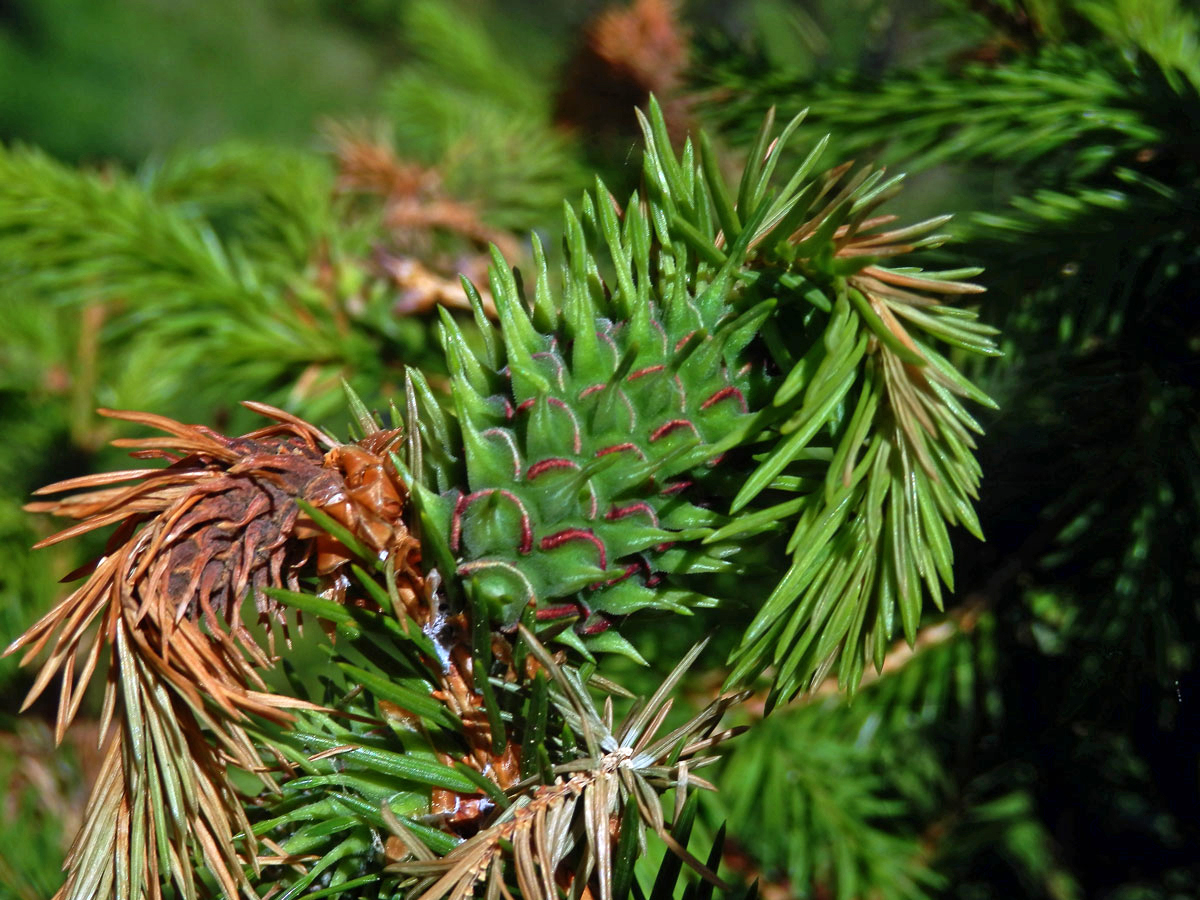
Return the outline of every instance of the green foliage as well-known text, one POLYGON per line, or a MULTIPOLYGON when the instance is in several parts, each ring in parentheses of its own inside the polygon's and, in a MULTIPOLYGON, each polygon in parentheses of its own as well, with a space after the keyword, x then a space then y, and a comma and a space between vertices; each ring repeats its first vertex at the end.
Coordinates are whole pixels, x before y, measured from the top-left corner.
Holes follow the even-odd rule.
POLYGON ((1059 859, 1052 839, 1040 818, 1027 779, 1019 768, 1006 764, 959 785, 954 775, 979 728, 997 722, 1002 697, 995 685, 995 623, 989 613, 977 621, 972 613, 953 626, 946 622, 929 635, 932 641, 893 673, 862 689, 852 706, 836 696, 810 700, 774 713, 737 742, 717 776, 722 784, 739 784, 739 791, 706 796, 710 817, 728 820, 728 826, 773 881, 785 876, 797 895, 859 896, 868 884, 882 897, 985 896, 971 880, 986 856, 998 881, 1010 883, 1025 897, 1080 897, 1079 887, 1059 859))
MULTIPOLYGON (((392 218, 395 196, 348 195, 324 158, 237 142, 165 157, 133 174, 76 171, 19 147, 0 153, 0 277, 6 323, 0 413, 13 450, 1 458, 0 532, 26 544, 40 536, 17 509, 29 490, 59 474, 117 467, 89 410, 99 400, 242 428, 233 400, 247 395, 316 417, 346 418, 334 389, 347 378, 360 431, 375 430, 370 409, 396 396, 410 430, 398 447, 444 619, 422 630, 406 617, 390 571, 334 520, 311 515, 356 554, 355 604, 339 607, 312 582, 274 597, 329 627, 331 642, 309 629, 268 677, 271 690, 334 708, 300 711, 294 729, 249 725, 278 794, 235 772, 256 834, 275 843, 256 885, 279 896, 412 897, 500 891, 541 894, 556 860, 578 875, 612 851, 614 898, 741 896, 690 875, 655 824, 730 881, 745 877, 802 897, 1181 897, 1196 894, 1193 702, 1200 519, 1194 290, 1197 277, 1197 22, 1177 1, 908 3, 740 3, 720 15, 759 34, 758 56, 714 40, 695 71, 710 93, 697 109, 748 155, 740 184, 720 142, 671 148, 652 110, 643 184, 623 206, 600 183, 567 213, 562 265, 542 251, 559 201, 583 187, 578 145, 553 129, 549 39, 528 33, 528 11, 384 0, 337 14, 405 56, 384 94, 393 175, 414 177, 413 203, 470 212, 471 234, 438 227, 414 237, 392 218), (405 301, 378 261, 398 251, 424 261, 471 257, 487 230, 533 230, 541 237, 523 277, 498 257, 472 315, 427 322, 392 315, 405 301), (705 775, 722 790, 696 804, 695 775, 670 754, 690 728, 708 729, 727 653, 735 682, 772 681, 734 720, 753 725, 705 775), (896 186, 876 168, 821 170, 828 157, 886 160, 924 173, 894 208, 983 212, 906 228, 872 220, 896 186), (617 786, 598 776, 622 746, 621 719, 674 735, 617 786), (450 652, 466 653, 483 709, 470 727, 444 700, 450 652), (999 362, 968 285, 977 272, 942 248, 944 230, 970 238, 970 258, 988 269, 981 317, 1004 328, 999 362), (519 783, 502 786, 462 760, 494 757, 507 740, 520 747, 519 783), (770 107, 812 109, 777 142, 762 121, 770 107), (542 850, 516 823, 542 813, 565 829, 542 850), (705 630, 715 641, 694 672, 675 683, 677 661, 705 630), (587 774, 575 803, 553 781, 587 774), (989 536, 986 547, 952 536, 954 523, 989 536), (631 710, 617 682, 656 699, 631 710), (898 267, 895 252, 934 272, 898 267)), ((26 788, 10 800, 3 881, 44 896, 57 882, 34 862, 57 854, 50 832, 24 826, 40 796, 26 788)), ((10 634, 53 597, 46 573, 74 568, 0 544, 0 593, 10 634)), ((613 160, 605 180, 620 183, 629 161, 613 160)))
POLYGON ((91 749, 81 742, 69 747, 55 747, 51 730, 39 721, 10 722, 5 723, 3 752, 0 756, 0 783, 6 787, 0 817, 0 839, 6 849, 0 856, 0 897, 4 900, 35 900, 52 895, 62 881, 58 863, 64 852, 64 821, 68 821, 86 796, 88 787, 80 770, 80 758, 91 749))
MULTIPOLYGON (((424 635, 406 615, 387 569, 375 576, 358 572, 386 606, 378 612, 347 609, 314 596, 278 592, 278 599, 337 622, 337 645, 322 648, 331 663, 315 694, 300 670, 285 663, 291 694, 321 701, 335 713, 305 712, 291 729, 255 734, 274 758, 294 767, 276 796, 263 794, 256 805, 255 834, 271 839, 285 857, 310 854, 320 861, 299 874, 282 867, 264 872, 265 882, 287 888, 282 896, 295 896, 316 883, 337 897, 353 889, 381 897, 470 897, 476 884, 516 880, 525 896, 546 896, 545 885, 564 860, 581 871, 599 867, 602 895, 626 897, 637 848, 656 834, 690 865, 705 868, 685 851, 696 806, 686 800, 690 788, 707 784, 690 773, 714 762, 707 751, 730 735, 714 729, 736 696, 724 696, 666 735, 659 730, 673 690, 700 651, 694 647, 648 701, 636 703, 623 722, 614 725, 611 693, 598 710, 589 690, 590 671, 561 667, 529 632, 522 631, 514 652, 543 667, 534 680, 518 685, 494 676, 486 689, 500 747, 509 738, 524 749, 519 782, 505 789, 463 762, 448 762, 469 753, 461 720, 429 692, 442 674, 436 636, 424 635), (458 809, 431 811, 431 792, 459 792, 464 807, 475 803, 487 826, 465 841, 445 828, 458 819, 458 809), (625 821, 617 846, 610 845, 608 814, 625 821), (669 821, 658 795, 674 791, 674 818, 669 821), (393 835, 381 863, 380 833, 393 835)), ((667 900, 679 869, 666 864, 652 895, 667 900)), ((498 671, 484 652, 475 659, 476 672, 498 671)))
POLYGON ((956 729, 961 740, 988 703, 988 683, 979 684, 978 658, 990 640, 988 627, 971 636, 954 629, 942 643, 921 650, 898 672, 862 689, 852 706, 836 695, 777 711, 739 740, 719 772, 722 783, 739 785, 739 791, 713 795, 708 804, 712 816, 728 819, 729 829, 763 867, 769 879, 784 874, 799 896, 821 891, 835 897, 858 897, 868 884, 887 898, 926 897, 945 885, 933 863, 932 832, 954 802, 947 768, 955 743, 946 746, 938 733, 956 729))
POLYGON ((301 143, 309 139, 314 122, 323 115, 345 116, 365 110, 381 75, 380 53, 319 15, 316 2, 291 3, 285 8, 269 3, 232 0, 162 5, 146 0, 119 0, 82 4, 64 0, 19 0, 7 6, 0 27, 0 68, 9 87, 0 98, 0 138, 26 140, 71 160, 113 158, 134 162, 187 145, 210 144, 234 136, 301 143))
POLYGON ((999 824, 1008 813, 1048 823, 1076 854, 1052 867, 1027 850, 1027 871, 1043 870, 1048 895, 1071 895, 1059 882, 1073 874, 1076 892, 1155 896, 1185 895, 1196 874, 1175 850, 1193 839, 1194 797, 1177 798, 1178 759, 1194 760, 1194 737, 1179 717, 1193 691, 1197 621, 1192 596, 1198 557, 1195 311, 1197 175, 1191 122, 1200 111, 1195 52, 1200 36, 1194 12, 1176 2, 1115 3, 973 4, 992 23, 972 50, 955 49, 918 66, 851 71, 805 81, 781 66, 752 68, 734 59, 715 78, 734 90, 706 111, 742 146, 749 144, 760 110, 803 93, 815 128, 832 128, 842 149, 930 170, 923 182, 984 211, 957 226, 989 274, 988 318, 1003 326, 1004 364, 967 368, 999 402, 1004 414, 982 417, 990 438, 981 451, 990 485, 979 513, 991 547, 963 549, 960 584, 1004 610, 1006 706, 1001 748, 967 769, 997 793, 960 821, 962 842, 938 863, 952 878, 951 895, 996 896, 1000 879, 978 876, 1000 857, 1045 844, 1045 830, 999 824), (1136 877, 1119 865, 1093 868, 1096 857, 1130 853, 1134 843, 1154 860, 1136 877), (1064 812, 1084 806, 1095 828, 1082 843, 1062 824, 1064 812), (1107 745, 1119 764, 1098 766, 1097 747, 1107 745), (1130 783, 1115 768, 1143 773, 1130 783))
POLYGON ((36 303, 95 307, 96 400, 115 405, 155 404, 164 409, 232 409, 227 397, 256 395, 303 408, 311 415, 330 414, 340 377, 385 380, 389 363, 418 360, 424 352, 425 332, 419 320, 394 317, 392 290, 384 276, 369 264, 370 232, 359 229, 334 200, 332 175, 326 162, 306 154, 231 144, 215 150, 175 158, 134 178, 71 171, 32 150, 7 150, 0 159, 6 187, 0 195, 0 242, 5 256, 6 304, 26 310, 36 303), (294 383, 304 373, 307 390, 294 383), (120 346, 120 361, 108 351, 120 346))
POLYGON ((1052 167, 1078 175, 1093 171, 1117 153, 1116 142, 1143 146, 1156 136, 1146 116, 1144 92, 1152 87, 1132 79, 1128 64, 1111 60, 1112 48, 1086 48, 1070 44, 1050 47, 1001 67, 979 63, 945 63, 892 74, 882 82, 848 70, 804 88, 790 72, 773 73, 736 98, 710 107, 713 118, 742 141, 750 140, 749 124, 770 105, 793 106, 798 93, 811 105, 807 126, 814 135, 831 128, 837 129, 836 151, 849 157, 868 152, 888 162, 899 161, 916 170, 943 163, 992 162, 1018 173, 1036 161, 1043 172, 1052 167))
POLYGON ((525 47, 519 58, 501 42, 494 23, 468 14, 458 4, 419 0, 405 7, 401 24, 411 55, 385 85, 383 103, 395 143, 405 156, 427 165, 436 165, 440 181, 455 196, 474 203, 491 225, 521 233, 551 223, 563 199, 587 184, 576 143, 552 125, 553 83, 535 68, 539 55, 525 47))
MULTIPOLYGON (((375 602, 359 610, 293 591, 267 591, 271 597, 338 626, 330 661, 343 675, 312 696, 296 681, 286 691, 338 712, 305 711, 295 728, 281 733, 241 724, 286 771, 283 800, 260 826, 283 862, 313 854, 320 860, 287 886, 292 896, 314 885, 399 888, 378 873, 376 831, 386 824, 409 849, 385 874, 437 876, 428 896, 467 896, 513 842, 517 882, 528 895, 536 867, 547 879, 578 852, 582 873, 597 865, 600 885, 630 881, 627 867, 610 875, 607 811, 628 809, 681 856, 650 793, 675 788, 679 821, 691 756, 724 738, 710 733, 735 696, 724 696, 664 738, 651 740, 669 710, 667 698, 693 654, 614 732, 611 708, 596 713, 574 668, 560 668, 532 633, 567 644, 590 671, 600 651, 641 658, 617 626, 639 609, 687 613, 687 605, 743 603, 778 587, 752 628, 732 680, 751 680, 775 657, 786 660, 771 699, 791 696, 840 660, 842 680, 856 685, 868 660, 863 621, 880 666, 897 604, 909 639, 914 639, 923 588, 950 578, 945 520, 971 519, 967 505, 978 474, 970 454, 972 421, 954 395, 985 399, 932 348, 933 339, 990 353, 989 332, 936 296, 976 292, 962 275, 883 266, 879 260, 942 242, 933 222, 877 233, 891 218, 870 216, 896 185, 872 171, 812 174, 821 148, 779 189, 771 181, 794 121, 729 194, 706 140, 675 155, 656 104, 646 127, 645 194, 618 211, 602 185, 566 218, 566 259, 556 282, 535 243, 536 280, 529 295, 497 252, 489 285, 499 324, 489 322, 479 294, 467 284, 477 331, 470 337, 448 312, 441 315, 453 409, 447 410, 417 369, 407 376, 408 439, 401 468, 417 514, 428 575, 444 584, 446 608, 470 622, 472 660, 495 755, 515 740, 526 749, 522 784, 500 786, 478 771, 446 765, 478 731, 435 690, 456 650, 453 627, 421 631, 407 617, 387 565, 335 520, 298 500, 301 509, 360 559, 356 582, 375 602), (437 809, 436 791, 470 794, 478 787, 499 806, 521 800, 537 820, 561 822, 581 801, 587 842, 528 845, 529 816, 491 816, 481 834, 457 847, 417 842, 395 816, 437 809), (493 642, 520 627, 509 671, 526 672, 531 658, 552 676, 561 723, 550 729, 520 680, 494 680, 493 642), (400 746, 378 730, 403 710, 400 746), (777 559, 794 559, 781 583, 777 559), (877 580, 875 548, 887 547, 877 580), (569 790, 551 779, 572 773, 569 790)), ((21 218, 29 203, 12 202, 10 240, 23 258, 35 251, 37 229, 74 224, 84 209, 116 213, 145 231, 75 232, 53 244, 64 255, 17 286, 119 304, 115 320, 172 287, 170 316, 147 321, 194 339, 201 311, 218 326, 280 294, 303 299, 305 248, 336 225, 319 182, 276 199, 261 156, 232 150, 167 166, 138 185, 71 175, 36 156, 15 154, 13 163, 58 183, 62 209, 49 218, 21 218), (314 224, 274 228, 280 209, 314 224)), ((181 800, 153 819, 174 834, 225 832, 233 818, 218 807, 231 792, 199 748, 173 763, 165 745, 183 745, 147 665, 136 654, 120 666, 137 674, 121 700, 132 755, 101 796, 117 805, 146 794, 145 783, 181 800), (140 723, 154 707, 153 753, 142 746, 140 723)), ((106 884, 108 844, 89 841, 69 867, 73 893, 106 884)), ((280 328, 311 325, 319 304, 298 321, 266 312, 258 320, 280 366, 280 328)), ((234 891, 232 846, 205 855, 223 892, 234 891)), ((371 414, 350 390, 360 429, 374 431, 371 414)), ((187 864, 171 868, 181 891, 193 881, 187 864)), ((256 351, 253 331, 236 342, 242 354, 256 351)))
MULTIPOLYGON (((251 421, 235 398, 257 395, 317 417, 339 413, 342 378, 379 386, 405 362, 429 359, 427 329, 420 319, 394 316, 395 294, 387 278, 370 264, 371 229, 355 223, 334 197, 329 163, 308 153, 230 143, 207 151, 173 156, 136 174, 76 171, 31 148, 0 148, 0 277, 6 285, 0 303, 6 325, 0 344, 4 364, 0 413, 11 446, 0 461, 5 478, 0 496, 7 562, 0 585, 8 634, 21 632, 34 608, 46 608, 55 588, 44 565, 29 559, 25 549, 42 536, 19 510, 34 488, 58 477, 116 465, 120 455, 101 450, 111 432, 94 417, 95 406, 150 407, 185 417, 229 422, 235 429, 251 421)), ((83 561, 59 555, 68 571, 83 561)))
POLYGON ((781 711, 756 727, 755 734, 742 742, 721 774, 726 783, 740 785, 737 793, 725 798, 719 810, 728 818, 732 832, 752 851, 774 881, 783 873, 801 896, 817 891, 841 898, 856 898, 870 884, 883 898, 921 898, 940 882, 923 863, 920 837, 906 819, 912 813, 888 777, 894 773, 912 779, 931 778, 937 785, 938 760, 915 756, 911 751, 927 749, 899 734, 873 735, 871 741, 854 741, 853 735, 838 733, 842 724, 829 706, 821 708, 823 722, 781 711), (894 750, 904 752, 904 767, 889 768, 875 749, 890 739, 894 750), (790 836, 786 843, 776 840, 778 833, 790 836))
MULTIPOLYGON (((970 311, 953 309, 913 290, 962 295, 979 289, 953 279, 975 272, 934 273, 882 267, 877 259, 943 240, 938 235, 916 240, 941 220, 876 235, 868 218, 895 185, 868 171, 811 176, 819 147, 781 189, 769 186, 794 121, 758 165, 748 166, 734 202, 705 149, 699 163, 690 142, 676 159, 656 105, 647 126, 646 197, 633 196, 619 218, 603 185, 584 199, 581 216, 568 209, 560 301, 555 299, 543 254, 535 243, 536 280, 528 294, 499 257, 490 275, 500 325, 493 330, 475 303, 483 347, 476 351, 446 316, 441 331, 452 377, 453 417, 427 401, 419 423, 425 446, 411 461, 425 537, 439 570, 461 575, 466 593, 487 604, 493 622, 578 616, 577 629, 557 633, 580 649, 625 649, 607 626, 644 607, 684 611, 686 604, 745 598, 747 578, 768 596, 746 634, 731 681, 752 679, 774 661, 778 695, 790 697, 834 664, 844 685, 855 686, 869 661, 881 665, 897 611, 909 641, 915 637, 923 583, 940 603, 939 581, 951 579, 946 521, 977 530, 969 505, 978 476, 969 431, 978 429, 955 395, 986 401, 931 345, 938 339, 975 352, 993 353, 988 334, 970 311), (780 581, 775 557, 742 538, 765 534, 793 563, 780 581), (895 317, 916 325, 913 337, 895 317)), ((768 146, 769 119, 758 143, 768 146)))

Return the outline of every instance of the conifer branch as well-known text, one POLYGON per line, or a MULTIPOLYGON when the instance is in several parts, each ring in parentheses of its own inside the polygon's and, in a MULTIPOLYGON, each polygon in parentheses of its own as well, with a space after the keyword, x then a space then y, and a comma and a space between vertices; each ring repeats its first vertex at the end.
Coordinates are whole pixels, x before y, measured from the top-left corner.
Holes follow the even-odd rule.
MULTIPOLYGON (((644 192, 619 208, 602 184, 565 218, 566 255, 557 284, 537 243, 531 292, 495 248, 489 276, 494 322, 474 286, 466 284, 477 337, 442 309, 441 333, 451 385, 447 404, 414 369, 406 381, 404 430, 389 429, 350 391, 360 441, 343 444, 287 412, 248 403, 280 424, 234 439, 151 414, 123 414, 170 436, 119 442, 171 465, 82 478, 50 488, 95 492, 33 507, 83 520, 50 541, 123 522, 86 584, 13 646, 35 656, 56 639, 33 694, 61 672, 60 733, 78 708, 77 657, 88 680, 104 642, 116 646, 107 708, 122 715, 92 815, 147 816, 136 800, 143 785, 194 785, 195 809, 147 818, 127 853, 136 892, 167 870, 184 893, 193 877, 179 860, 198 853, 228 896, 247 883, 239 859, 297 894, 324 878, 465 898, 485 879, 493 895, 510 885, 544 896, 594 883, 602 898, 628 879, 633 848, 647 827, 698 871, 706 871, 668 832, 658 795, 675 788, 678 818, 701 757, 732 734, 713 730, 722 712, 745 695, 726 694, 686 725, 659 736, 673 688, 697 650, 618 729, 590 703, 581 671, 606 652, 641 658, 622 630, 643 609, 687 614, 689 607, 762 601, 738 649, 730 682, 748 681, 778 663, 771 700, 791 698, 837 665, 842 685, 857 686, 868 661, 882 666, 895 608, 912 642, 926 591, 940 604, 939 582, 951 580, 947 524, 977 527, 970 507, 979 473, 969 432, 979 429, 958 398, 988 402, 933 346, 992 354, 991 330, 946 301, 978 292, 971 270, 932 272, 894 266, 895 257, 943 242, 940 218, 902 229, 876 211, 897 186, 880 171, 842 166, 813 175, 821 147, 779 188, 773 176, 799 119, 774 138, 769 117, 735 198, 711 161, 707 142, 673 151, 661 108, 649 106, 644 192), (245 629, 238 610, 249 593, 263 618, 282 624, 288 607, 327 622, 342 683, 328 681, 318 698, 293 679, 289 696, 267 692, 259 674, 277 659, 245 629), (174 766, 141 747, 143 718, 166 716, 153 733, 177 745, 209 739, 216 753, 282 791, 256 799, 256 823, 237 818, 236 832, 269 842, 270 856, 234 849, 233 791, 199 748, 174 766), (376 836, 386 825, 407 849, 386 872, 370 866, 376 836), (101 636, 82 651, 89 627, 99 620, 101 636), (619 872, 611 867, 616 845, 627 854, 619 872), (336 829, 320 825, 333 809, 341 810, 336 829)), ((112 849, 89 827, 71 865, 72 900, 109 877, 95 863, 112 849)))

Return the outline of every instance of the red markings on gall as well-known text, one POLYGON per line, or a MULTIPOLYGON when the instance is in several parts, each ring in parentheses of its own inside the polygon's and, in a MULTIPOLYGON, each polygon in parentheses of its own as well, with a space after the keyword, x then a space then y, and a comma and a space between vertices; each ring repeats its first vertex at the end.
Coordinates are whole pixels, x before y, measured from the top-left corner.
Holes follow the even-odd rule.
POLYGON ((529 467, 526 473, 526 481, 532 481, 545 472, 556 469, 572 469, 577 470, 580 468, 578 464, 571 460, 563 458, 548 458, 533 464, 529 467))
POLYGON ((594 545, 597 550, 599 558, 599 565, 601 569, 607 568, 607 555, 605 546, 602 540, 589 529, 569 528, 545 537, 540 540, 540 548, 544 550, 551 550, 573 541, 585 541, 594 545))
POLYGON ((700 439, 699 433, 694 424, 689 420, 680 418, 671 420, 660 426, 651 433, 649 441, 653 443, 673 432, 681 428, 689 428, 700 439))
POLYGON ((646 459, 645 455, 636 445, 631 442, 624 442, 626 443, 617 444, 602 448, 595 452, 595 456, 599 457, 615 452, 634 451, 642 460, 646 459))
POLYGON ((663 371, 665 370, 665 365, 659 364, 645 367, 629 374, 627 377, 627 381, 631 382, 648 375, 663 371))
POLYGON ((606 514, 606 518, 610 520, 618 520, 633 514, 641 513, 647 515, 656 527, 660 524, 654 509, 646 503, 640 501, 620 507, 615 506, 606 514))
POLYGON ((711 396, 702 403, 700 408, 704 410, 725 399, 732 397, 736 399, 742 412, 748 412, 748 406, 742 392, 737 388, 733 386, 727 386, 713 393, 711 396))
POLYGON ((451 550, 457 553, 460 549, 462 530, 462 518, 470 504, 490 495, 497 494, 512 502, 518 509, 521 517, 521 541, 517 549, 523 556, 532 552, 533 538, 530 518, 520 498, 513 493, 503 489, 484 489, 470 494, 460 495, 456 503, 451 523, 450 544, 451 550))

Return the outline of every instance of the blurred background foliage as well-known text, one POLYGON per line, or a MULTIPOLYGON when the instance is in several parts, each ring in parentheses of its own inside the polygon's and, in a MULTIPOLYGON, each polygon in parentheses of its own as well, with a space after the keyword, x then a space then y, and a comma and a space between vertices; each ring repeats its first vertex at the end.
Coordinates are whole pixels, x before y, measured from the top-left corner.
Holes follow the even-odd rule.
POLYGON ((351 115, 369 110, 400 44, 396 33, 390 40, 366 40, 364 30, 332 13, 338 4, 307 1, 284 4, 227 1, 170 3, 153 0, 102 0, 96 3, 51 0, 5 3, 0 41, 0 65, 7 87, 0 99, 0 130, 6 139, 34 143, 62 160, 137 163, 183 146, 201 146, 235 136, 304 145, 310 141, 314 122, 323 115, 351 115))
MULTIPOLYGON (((1003 328, 1006 357, 974 373, 1001 408, 984 420, 982 522, 988 543, 957 545, 957 589, 944 618, 929 618, 914 649, 900 648, 852 704, 823 689, 763 720, 731 746, 695 827, 701 845, 729 822, 722 871, 768 897, 1177 898, 1200 896, 1200 676, 1200 430, 1198 426, 1200 235, 1200 27, 1186 3, 1157 0, 787 0, 547 4, 528 2, 165 0, 8 0, 0 12, 0 303, 0 633, 11 639, 61 594, 54 580, 79 562, 74 550, 28 551, 51 527, 20 510, 34 488, 58 478, 125 465, 96 406, 141 408, 238 432, 254 425, 237 400, 270 401, 346 433, 341 379, 380 404, 395 393, 403 364, 434 366, 428 326, 436 305, 459 303, 458 271, 483 284, 488 242, 521 262, 531 229, 553 240, 562 199, 576 196, 597 169, 618 195, 638 179, 632 105, 657 92, 676 135, 699 123, 715 129, 727 159, 745 152, 768 106, 786 118, 808 106, 807 143, 831 132, 833 157, 879 160, 912 174, 899 210, 913 216, 949 212, 969 262, 987 266, 983 318, 1003 328)), ((0 897, 48 897, 94 749, 85 736, 54 756, 44 721, 14 716, 29 676, 1 661, 0 897)), ((670 669, 690 637, 648 635, 639 648, 653 665, 621 675, 637 691, 670 669)), ((712 697, 721 658, 689 685, 697 706, 712 697)))

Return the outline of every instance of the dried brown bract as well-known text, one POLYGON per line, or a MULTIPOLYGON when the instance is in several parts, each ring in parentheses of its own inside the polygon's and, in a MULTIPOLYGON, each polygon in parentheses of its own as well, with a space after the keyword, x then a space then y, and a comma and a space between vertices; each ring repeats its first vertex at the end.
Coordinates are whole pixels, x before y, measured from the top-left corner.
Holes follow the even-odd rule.
POLYGON ((289 708, 311 707, 307 702, 268 693, 258 671, 274 660, 273 627, 286 626, 284 609, 266 593, 267 588, 299 589, 301 572, 320 576, 327 597, 345 600, 348 582, 344 572, 356 554, 316 525, 299 501, 323 512, 380 559, 392 559, 408 593, 419 592, 419 553, 403 522, 406 495, 385 454, 398 432, 375 432, 359 444, 342 445, 307 423, 271 406, 246 404, 277 422, 237 438, 147 413, 103 411, 107 415, 159 429, 165 436, 117 441, 140 459, 166 459, 169 465, 87 476, 50 485, 38 494, 84 491, 27 507, 80 521, 38 544, 51 545, 93 530, 117 524, 102 557, 72 575, 87 577, 83 584, 8 648, 7 653, 25 650, 24 663, 49 650, 24 706, 28 706, 61 674, 55 737, 60 741, 79 708, 105 647, 112 648, 100 730, 107 750, 84 823, 68 858, 68 879, 59 896, 79 900, 116 889, 116 897, 159 895, 160 876, 170 875, 183 897, 193 896, 192 856, 200 855, 229 898, 248 888, 242 865, 254 863, 253 846, 238 852, 234 835, 250 833, 239 799, 226 774, 227 763, 263 773, 258 752, 243 728, 252 715, 280 724, 290 721, 289 708), (269 638, 264 648, 242 618, 246 601, 252 601, 269 638))

